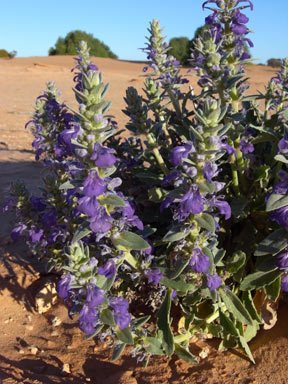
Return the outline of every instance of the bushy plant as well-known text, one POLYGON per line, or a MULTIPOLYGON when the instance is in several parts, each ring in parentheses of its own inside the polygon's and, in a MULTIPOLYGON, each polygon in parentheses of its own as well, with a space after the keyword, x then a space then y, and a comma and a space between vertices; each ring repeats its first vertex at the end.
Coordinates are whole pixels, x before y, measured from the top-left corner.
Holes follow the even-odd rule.
POLYGON ((175 37, 171 39, 170 38, 169 45, 170 49, 169 53, 173 56, 179 61, 181 65, 185 65, 188 64, 188 61, 190 57, 189 40, 187 37, 175 37))
POLYGON ((82 41, 86 41, 89 46, 91 55, 97 57, 117 58, 117 55, 113 53, 109 47, 91 34, 79 30, 75 30, 68 33, 65 38, 59 37, 55 45, 55 47, 51 47, 48 52, 49 55, 77 55, 78 51, 79 43, 82 41))
POLYGON ((267 65, 273 67, 273 68, 277 68, 281 67, 282 63, 282 60, 280 59, 272 58, 267 60, 267 65))
POLYGON ((281 290, 288 291, 288 214, 288 158, 287 113, 288 93, 288 60, 283 62, 281 71, 268 83, 265 94, 244 96, 248 87, 244 65, 250 60, 245 45, 253 45, 248 36, 247 17, 242 10, 253 7, 251 0, 212 0, 204 2, 203 7, 213 11, 206 19, 207 30, 196 39, 191 55, 192 65, 197 74, 201 92, 196 94, 191 86, 185 92, 182 86, 189 81, 181 75, 179 63, 170 54, 157 20, 151 21, 146 51, 149 63, 143 70, 147 75, 142 96, 132 87, 127 88, 125 114, 130 118, 127 127, 134 135, 125 141, 118 136, 116 122, 107 114, 110 104, 104 98, 108 88, 96 66, 90 62, 87 43, 81 42, 77 61, 74 92, 80 107, 77 111, 59 101, 55 85, 49 82, 46 92, 37 99, 34 116, 31 122, 37 159, 42 159, 48 173, 39 196, 31 195, 22 184, 15 184, 11 191, 11 199, 6 206, 15 205, 19 221, 12 232, 12 237, 26 236, 34 252, 61 275, 56 289, 68 306, 70 316, 79 313, 79 326, 90 337, 98 336, 114 347, 112 359, 118 358, 127 344, 133 346, 130 353, 146 363, 151 355, 176 355, 188 362, 197 362, 197 358, 188 350, 191 337, 209 334, 222 339, 219 350, 241 346, 254 363, 248 343, 257 333, 262 323, 261 308, 253 301, 259 292, 268 300, 277 301, 281 290), (264 102, 263 110, 258 105, 258 99, 264 102))
POLYGON ((8 52, 8 51, 4 49, 0 49, 0 59, 1 57, 4 58, 12 58, 16 57, 17 53, 17 51, 13 50, 15 51, 8 52))

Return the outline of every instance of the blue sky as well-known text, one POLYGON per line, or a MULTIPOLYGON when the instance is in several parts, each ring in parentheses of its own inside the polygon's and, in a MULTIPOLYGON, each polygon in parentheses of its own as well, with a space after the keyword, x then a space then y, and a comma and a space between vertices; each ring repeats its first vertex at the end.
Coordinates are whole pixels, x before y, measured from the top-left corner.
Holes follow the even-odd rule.
MULTIPOLYGON (((165 34, 168 40, 173 37, 185 36, 192 38, 197 27, 203 24, 205 16, 209 13, 201 11, 202 0, 147 0, 143 1, 135 0, 83 0, 51 0, 47 1, 31 0, 1 0, 0 47, 9 51, 16 50, 19 57, 32 56, 46 56, 49 48, 54 45, 59 36, 63 37, 72 30, 79 29, 91 33, 110 47, 113 52, 117 54, 120 59, 141 60, 145 59, 144 54, 138 49, 144 46, 148 24, 153 18, 157 18, 165 28, 165 34)), ((250 19, 249 26, 254 33, 249 35, 256 47, 251 51, 257 61, 264 62, 271 57, 282 58, 288 56, 287 22, 288 10, 288 0, 252 0, 254 4, 254 11, 246 10, 246 13, 250 19)))

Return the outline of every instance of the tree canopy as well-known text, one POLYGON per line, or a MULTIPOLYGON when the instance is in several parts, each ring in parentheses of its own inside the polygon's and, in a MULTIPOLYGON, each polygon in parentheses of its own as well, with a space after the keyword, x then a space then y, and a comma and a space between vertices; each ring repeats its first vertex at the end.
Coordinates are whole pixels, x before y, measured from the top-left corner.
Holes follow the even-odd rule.
POLYGON ((188 37, 176 37, 172 38, 169 42, 169 45, 171 48, 169 52, 172 55, 179 61, 181 65, 185 65, 189 64, 189 61, 192 47, 195 40, 201 34, 207 29, 207 26, 201 26, 196 29, 194 36, 190 41, 188 37))
POLYGON ((59 37, 55 45, 55 47, 51 47, 48 52, 49 55, 77 55, 78 53, 79 42, 82 40, 86 41, 90 49, 90 55, 93 56, 100 57, 117 58, 117 55, 113 53, 109 47, 91 34, 79 30, 75 30, 68 33, 65 38, 59 37))

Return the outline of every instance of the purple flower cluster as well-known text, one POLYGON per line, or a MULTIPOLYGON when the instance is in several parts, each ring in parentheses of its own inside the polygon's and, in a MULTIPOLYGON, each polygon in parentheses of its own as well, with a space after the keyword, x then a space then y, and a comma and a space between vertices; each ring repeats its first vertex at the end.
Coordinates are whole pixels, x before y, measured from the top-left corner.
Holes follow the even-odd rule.
POLYGON ((129 304, 127 300, 122 297, 118 297, 116 298, 110 298, 109 300, 109 304, 113 311, 114 318, 117 326, 119 326, 120 330, 127 328, 131 320, 131 316, 128 310, 129 308, 129 304))
POLYGON ((41 96, 37 100, 35 112, 32 120, 27 123, 26 126, 33 125, 32 131, 35 138, 32 144, 33 147, 36 151, 36 160, 39 160, 41 155, 45 155, 45 163, 49 165, 61 162, 71 155, 74 148, 73 144, 71 142, 72 139, 76 139, 83 132, 79 124, 75 122, 73 114, 69 113, 65 105, 58 102, 57 97, 57 90, 53 83, 48 83, 46 92, 41 96))
POLYGON ((168 54, 169 46, 161 35, 161 31, 159 22, 155 18, 150 24, 150 30, 149 28, 150 36, 148 40, 147 47, 142 50, 147 54, 147 58, 149 61, 149 65, 143 68, 143 72, 146 72, 150 67, 154 72, 156 76, 159 76, 157 80, 163 88, 167 87, 172 88, 178 84, 183 84, 188 82, 188 80, 182 77, 180 73, 180 65, 179 61, 172 56, 168 54))
MULTIPOLYGON (((193 66, 198 72, 201 77, 198 83, 202 87, 210 87, 219 86, 224 83, 230 76, 243 73, 242 63, 251 58, 249 48, 253 47, 252 41, 246 35, 250 32, 246 25, 250 19, 240 11, 248 6, 246 5, 242 6, 238 0, 230 3, 212 0, 203 2, 203 9, 207 8, 214 12, 205 18, 207 29, 196 40, 194 49, 192 52, 192 62, 193 66), (228 64, 226 60, 221 61, 221 57, 228 51, 233 58, 233 62, 228 64), (218 8, 207 6, 210 2, 216 4, 218 8), (210 44, 206 44, 209 39, 210 44)), ((253 6, 250 0, 244 1, 253 11, 253 6)), ((243 93, 246 85, 242 84, 241 88, 243 93)))

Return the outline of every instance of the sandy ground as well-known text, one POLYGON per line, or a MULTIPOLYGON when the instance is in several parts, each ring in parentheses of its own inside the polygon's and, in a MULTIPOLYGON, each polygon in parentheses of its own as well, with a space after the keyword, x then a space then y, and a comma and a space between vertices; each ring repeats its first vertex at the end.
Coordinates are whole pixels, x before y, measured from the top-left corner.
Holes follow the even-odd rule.
MULTIPOLYGON (((288 304, 281 303, 279 311, 279 318, 275 327, 268 331, 261 331, 255 340, 250 345, 257 363, 254 367, 240 351, 217 353, 217 340, 208 342, 200 341, 191 346, 193 352, 198 355, 204 347, 208 352, 208 356, 200 361, 199 365, 190 365, 175 358, 153 358, 148 368, 144 369, 127 353, 118 361, 113 363, 109 360, 112 352, 108 347, 93 340, 87 341, 84 334, 75 326, 76 320, 69 320, 64 304, 58 301, 46 314, 38 314, 34 308, 34 296, 48 279, 53 280, 53 276, 43 277, 41 269, 36 260, 32 258, 24 244, 12 244, 9 239, 9 233, 13 224, 13 218, 9 215, 1 215, 0 238, 0 323, 1 330, 0 347, 0 383, 52 384, 56 383, 129 384, 191 383, 198 384, 288 384, 288 329, 287 325, 288 311, 288 304)), ((44 88, 47 80, 53 80, 62 91, 62 100, 73 106, 75 104, 71 88, 73 84, 71 70, 73 57, 35 57, 0 61, 0 204, 5 200, 11 181, 18 179, 23 179, 29 189, 35 189, 41 183, 41 166, 35 162, 31 147, 32 135, 24 127, 32 112, 35 99, 44 88)), ((96 58, 95 61, 104 75, 104 80, 111 84, 108 96, 112 103, 111 113, 115 115, 119 124, 119 128, 123 128, 126 120, 121 110, 125 105, 123 98, 127 86, 134 86, 141 91, 143 79, 142 72, 143 64, 96 58)), ((251 81, 250 94, 262 89, 274 72, 271 68, 259 66, 250 66, 247 71, 251 81)), ((195 86, 195 79, 191 77, 191 84, 195 86)))

